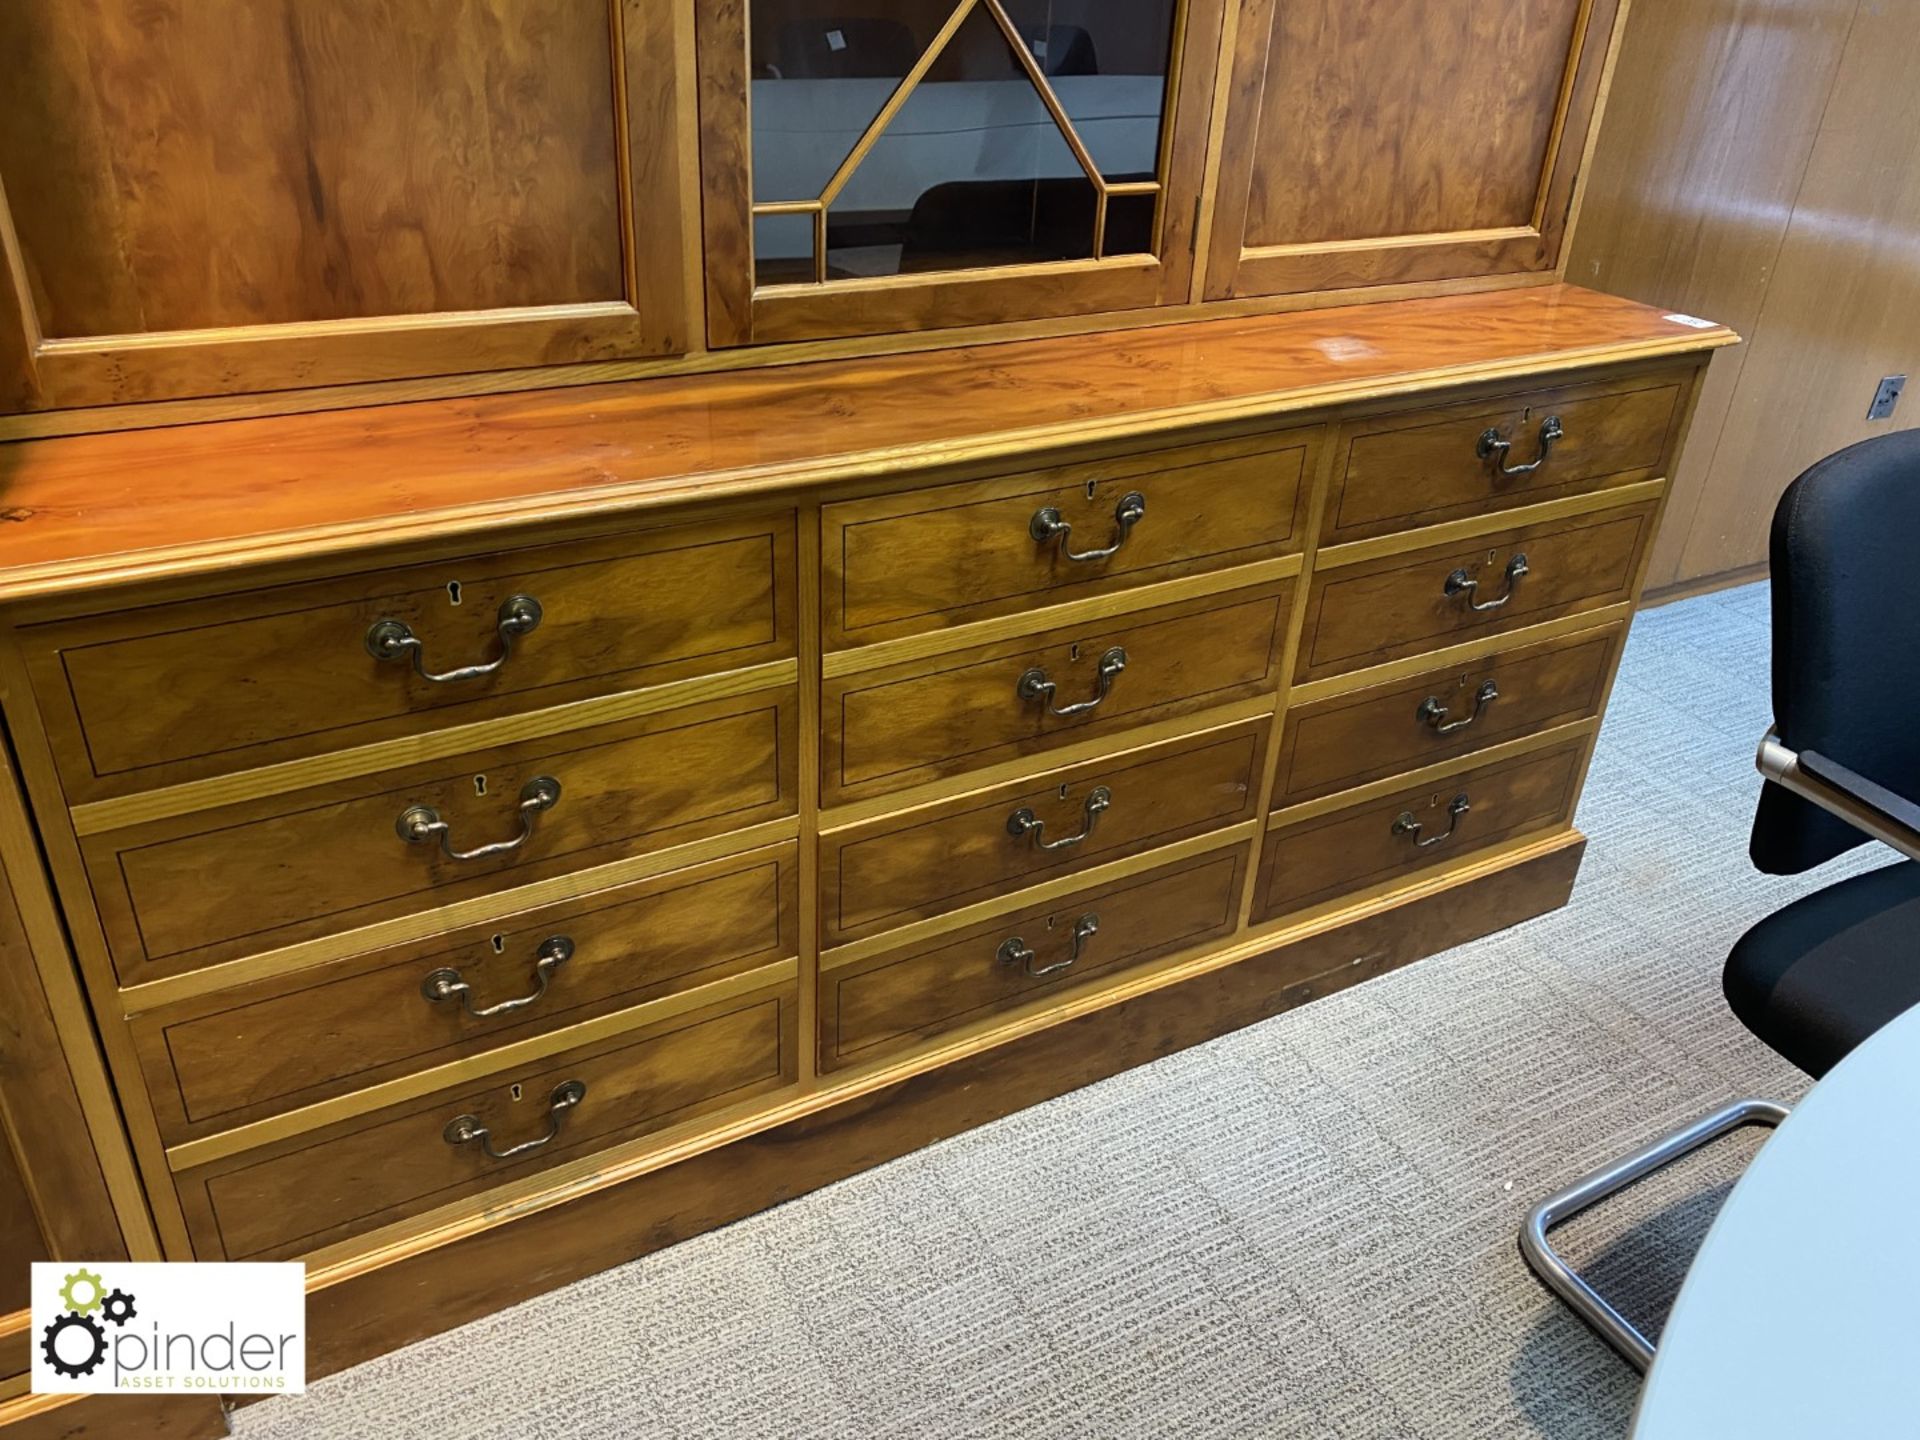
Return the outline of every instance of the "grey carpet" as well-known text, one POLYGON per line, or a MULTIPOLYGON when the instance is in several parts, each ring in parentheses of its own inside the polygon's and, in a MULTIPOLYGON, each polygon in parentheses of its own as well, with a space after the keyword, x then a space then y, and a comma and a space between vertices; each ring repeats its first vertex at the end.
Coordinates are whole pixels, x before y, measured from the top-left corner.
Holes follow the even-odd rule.
MULTIPOLYGON (((1766 591, 1752 586, 1646 613, 1637 622, 1578 822, 1592 838, 1573 904, 1565 910, 1015 1116, 774 1210, 238 1413, 243 1440, 536 1440, 540 1437, 1166 1437, 1616 1437, 1625 1433, 1637 1378, 1536 1285, 1516 1255, 1514 1229, 1532 1201, 1598 1163, 1737 1094, 1795 1098, 1803 1082, 1729 1017, 1718 990, 1721 959, 1744 926, 1817 882, 1889 858, 1875 852, 1799 882, 1757 876, 1744 857, 1757 781, 1750 758, 1768 719, 1766 591)), ((1653 1326, 1750 1143, 1733 1140, 1566 1228, 1566 1246, 1653 1326)))

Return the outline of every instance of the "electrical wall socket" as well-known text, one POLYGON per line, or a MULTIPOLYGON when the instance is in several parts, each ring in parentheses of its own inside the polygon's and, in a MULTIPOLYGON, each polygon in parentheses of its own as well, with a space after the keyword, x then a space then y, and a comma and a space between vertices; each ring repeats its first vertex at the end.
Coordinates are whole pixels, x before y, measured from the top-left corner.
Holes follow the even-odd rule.
POLYGON ((1891 418, 1905 387, 1908 378, 1905 374, 1885 377, 1878 386, 1866 417, 1868 421, 1877 421, 1891 418))

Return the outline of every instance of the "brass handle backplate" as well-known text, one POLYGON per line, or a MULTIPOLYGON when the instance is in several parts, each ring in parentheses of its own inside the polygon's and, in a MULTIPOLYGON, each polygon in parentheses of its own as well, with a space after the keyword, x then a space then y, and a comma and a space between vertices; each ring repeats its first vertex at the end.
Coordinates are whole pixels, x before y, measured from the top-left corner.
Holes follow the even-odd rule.
POLYGON ((1393 835, 1410 838, 1419 849, 1446 843, 1457 832, 1461 817, 1470 811, 1469 795, 1462 793, 1455 796, 1448 806, 1450 821, 1448 829, 1442 833, 1422 838, 1423 825, 1410 810, 1403 812, 1393 821, 1392 830, 1393 835))
POLYGON ((1449 720, 1450 708, 1436 696, 1427 696, 1417 709, 1415 718, 1441 736, 1470 727, 1490 705, 1501 697, 1495 680, 1489 678, 1476 690, 1474 711, 1467 716, 1449 720))
POLYGON ((574 1079, 562 1083, 551 1092, 547 1112, 548 1129, 545 1134, 504 1150, 495 1150, 489 1128, 472 1114, 463 1114, 449 1121, 443 1130, 443 1138, 448 1145, 456 1147, 478 1143, 488 1159, 496 1161, 507 1161, 538 1150, 548 1145, 560 1135, 565 1114, 583 1101, 587 1093, 585 1081, 574 1079))
POLYGON ((431 805, 417 804, 407 807, 397 819, 395 828, 400 837, 410 845, 422 845, 437 842, 447 858, 458 861, 479 860, 519 850, 532 837, 539 814, 554 807, 561 797, 561 783, 549 776, 536 776, 522 788, 517 812, 521 829, 514 837, 463 851, 454 848, 451 842, 451 827, 431 805))
POLYGON ((1008 818, 1006 829, 1015 837, 1030 837, 1034 849, 1042 851, 1060 851, 1078 846, 1092 835, 1099 817, 1112 805, 1112 793, 1107 786, 1099 786, 1089 793, 1083 805, 1083 828, 1077 833, 1048 841, 1043 838, 1046 822, 1039 819, 1030 807, 1017 808, 1008 818))
POLYGON ((1022 674, 1017 683, 1017 695, 1024 700, 1042 702, 1047 712, 1055 717, 1066 718, 1089 712, 1097 708, 1108 696, 1116 679, 1126 668, 1128 657, 1124 648, 1116 646, 1106 650, 1098 664, 1095 695, 1091 699, 1061 707, 1054 704, 1057 686, 1043 667, 1031 667, 1022 674))
POLYGON ((479 1009, 473 1005, 471 987, 458 970, 450 967, 436 969, 427 975, 421 985, 422 993, 428 1001, 438 1004, 457 998, 467 1014, 476 1019, 492 1018, 525 1009, 543 998, 555 971, 573 956, 575 949, 574 941, 568 936, 556 935, 545 940, 537 950, 534 969, 535 989, 529 994, 479 1009))
POLYGON ((1021 966, 1029 977, 1040 978, 1067 970, 1081 958, 1087 942, 1097 934, 1100 922, 1097 913, 1088 912, 1077 921, 1071 933, 1071 948, 1067 957, 1036 969, 1033 965, 1038 953, 1022 937, 1012 936, 1003 941, 997 952, 997 959, 1003 964, 1021 966))
POLYGON ((1565 432, 1560 416, 1547 416, 1540 427, 1536 459, 1514 467, 1506 463, 1512 448, 1512 442, 1502 436, 1498 428, 1489 428, 1479 437, 1476 453, 1482 461, 1488 461, 1499 477, 1518 478, 1533 474, 1546 464, 1555 445, 1564 437, 1565 432))
POLYGON ((1116 507, 1114 537, 1106 547, 1082 552, 1074 552, 1067 543, 1073 526, 1064 520, 1058 507, 1047 506, 1036 512, 1030 521, 1029 532, 1032 539, 1042 545, 1058 542, 1060 554, 1069 561, 1079 563, 1096 562, 1110 558, 1121 550, 1133 529, 1146 514, 1145 496, 1136 490, 1123 496, 1116 507))
POLYGON ((1529 565, 1525 553, 1515 553, 1504 569, 1506 588, 1500 596, 1486 602, 1475 599, 1480 581, 1464 568, 1456 569, 1447 576, 1443 589, 1446 596, 1454 599, 1465 598, 1467 608, 1477 614, 1501 609, 1513 598, 1519 581, 1530 574, 1529 565))
POLYGON ((376 660, 388 662, 410 659, 415 672, 424 680, 437 684, 455 683, 484 677, 499 671, 511 656, 515 641, 537 629, 543 617, 543 608, 537 600, 527 595, 513 595, 503 602, 498 611, 496 627, 501 649, 493 660, 434 673, 426 668, 424 643, 405 622, 390 617, 375 621, 365 634, 365 647, 376 660))

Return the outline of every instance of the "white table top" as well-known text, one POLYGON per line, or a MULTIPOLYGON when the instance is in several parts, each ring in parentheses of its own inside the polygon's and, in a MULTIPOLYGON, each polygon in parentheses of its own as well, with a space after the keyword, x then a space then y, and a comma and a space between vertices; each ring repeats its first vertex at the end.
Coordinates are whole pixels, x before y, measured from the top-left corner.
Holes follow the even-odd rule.
POLYGON ((1724 1204, 1696 1258, 1659 1341, 1636 1413, 1633 1440, 1756 1440, 1920 1436, 1920 1234, 1908 1211, 1920 1188, 1920 1007, 1874 1034, 1813 1088, 1759 1152, 1724 1204))

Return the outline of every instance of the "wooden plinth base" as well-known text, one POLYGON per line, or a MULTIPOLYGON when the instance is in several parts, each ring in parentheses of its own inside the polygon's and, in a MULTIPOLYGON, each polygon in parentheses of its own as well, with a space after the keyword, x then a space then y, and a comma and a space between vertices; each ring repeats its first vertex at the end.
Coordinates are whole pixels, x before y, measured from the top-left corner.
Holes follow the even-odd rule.
POLYGON ((0 1433, 8 1440, 211 1440, 230 1434, 225 1413, 218 1398, 211 1395, 112 1395, 90 1396, 26 1395, 0 1405, 0 1433))

